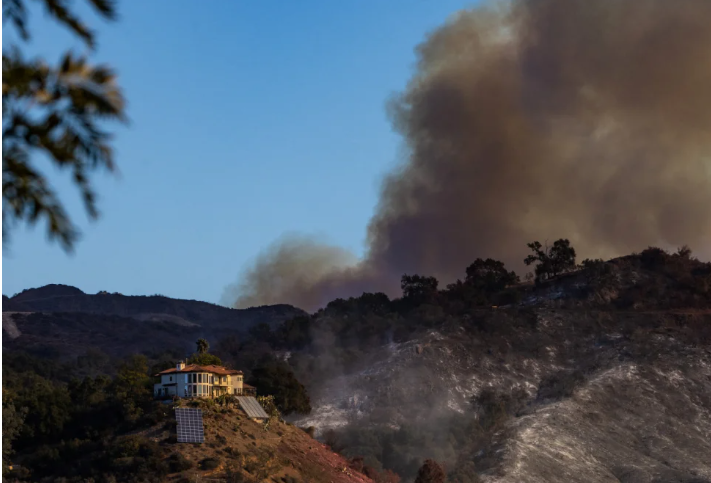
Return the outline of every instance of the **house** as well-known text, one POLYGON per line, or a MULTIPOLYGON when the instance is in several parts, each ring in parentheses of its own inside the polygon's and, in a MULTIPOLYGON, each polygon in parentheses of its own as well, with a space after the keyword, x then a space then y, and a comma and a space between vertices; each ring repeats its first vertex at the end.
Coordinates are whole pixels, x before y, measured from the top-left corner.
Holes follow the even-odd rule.
POLYGON ((244 383, 242 371, 229 369, 222 366, 210 365, 203 366, 194 364, 187 365, 181 361, 175 367, 162 371, 154 376, 160 377, 160 381, 154 385, 154 394, 156 398, 187 397, 215 398, 225 394, 240 395, 250 395, 255 393, 255 388, 244 383))

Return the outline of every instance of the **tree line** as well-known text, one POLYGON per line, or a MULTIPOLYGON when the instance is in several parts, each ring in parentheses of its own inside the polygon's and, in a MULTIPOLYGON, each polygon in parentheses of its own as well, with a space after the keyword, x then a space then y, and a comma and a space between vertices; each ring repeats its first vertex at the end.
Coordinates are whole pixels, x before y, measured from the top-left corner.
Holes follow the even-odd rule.
MULTIPOLYGON (((507 269, 504 262, 490 258, 484 259, 478 258, 465 269, 465 278, 448 285, 444 291, 438 290, 439 282, 435 277, 415 274, 411 275, 406 274, 402 276, 401 285, 403 299, 415 302, 430 302, 443 293, 456 297, 468 299, 483 305, 492 301, 495 295, 507 289, 520 283, 520 277, 514 272, 507 269)), ((568 239, 559 239, 549 246, 536 241, 526 244, 532 252, 523 261, 528 266, 533 265, 535 275, 529 274, 528 279, 533 278, 538 283, 581 268, 576 263, 576 252, 568 239)), ((587 259, 583 264, 592 263, 587 259)))

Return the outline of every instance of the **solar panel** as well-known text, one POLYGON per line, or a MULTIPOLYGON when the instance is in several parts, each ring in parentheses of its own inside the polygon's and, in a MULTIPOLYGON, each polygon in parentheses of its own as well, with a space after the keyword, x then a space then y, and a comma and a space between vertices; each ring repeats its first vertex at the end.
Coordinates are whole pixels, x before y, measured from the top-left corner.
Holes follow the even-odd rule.
POLYGON ((262 407, 257 400, 253 397, 247 397, 243 396, 238 398, 238 400, 240 405, 249 418, 262 418, 266 419, 270 417, 269 416, 262 407))
POLYGON ((191 408, 176 408, 175 410, 177 425, 177 441, 180 443, 204 443, 203 413, 201 409, 191 408))

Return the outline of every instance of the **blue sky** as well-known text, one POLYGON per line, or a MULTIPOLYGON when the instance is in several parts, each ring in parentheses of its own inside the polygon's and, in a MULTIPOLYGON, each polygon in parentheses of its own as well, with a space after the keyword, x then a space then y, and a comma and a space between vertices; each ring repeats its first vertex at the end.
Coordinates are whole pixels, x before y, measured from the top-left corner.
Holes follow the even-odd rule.
MULTIPOLYGON (((48 167, 47 172, 84 234, 72 256, 46 241, 44 224, 15 230, 9 250, 3 250, 2 292, 9 296, 23 289, 53 283, 74 285, 89 293, 105 290, 127 294, 162 294, 172 297, 219 302, 225 286, 235 281, 242 268, 265 247, 285 233, 296 232, 317 235, 357 253, 363 252, 366 225, 374 211, 381 177, 396 163, 401 140, 391 129, 384 107, 389 96, 403 88, 413 72, 414 49, 428 33, 470 2, 450 0, 301 0, 297 2, 258 0, 229 0, 201 3, 184 0, 120 1, 120 21, 107 25, 89 16, 98 33, 98 48, 92 59, 114 66, 127 99, 130 126, 116 128, 115 148, 120 177, 99 173, 94 178, 103 215, 97 223, 88 223, 77 194, 65 174, 48 167)), ((85 50, 79 42, 39 14, 32 16, 30 27, 34 38, 27 51, 56 60, 65 49, 85 50)), ((3 31, 3 45, 13 38, 8 24, 3 31)))

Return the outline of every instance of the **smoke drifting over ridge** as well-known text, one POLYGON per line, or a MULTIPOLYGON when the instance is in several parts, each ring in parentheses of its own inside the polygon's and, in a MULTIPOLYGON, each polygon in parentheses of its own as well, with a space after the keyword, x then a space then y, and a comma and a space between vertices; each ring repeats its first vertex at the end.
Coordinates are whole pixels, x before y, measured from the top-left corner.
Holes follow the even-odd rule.
POLYGON ((445 283, 462 276, 466 266, 477 257, 494 257, 521 271, 528 241, 568 237, 582 257, 611 257, 654 244, 676 246, 687 243, 706 255, 711 248, 711 89, 711 0, 518 0, 487 5, 463 12, 433 33, 418 48, 418 69, 404 92, 390 106, 394 126, 404 137, 409 154, 404 165, 385 179, 377 212, 368 228, 368 252, 364 259, 351 264, 348 255, 333 247, 284 239, 257 260, 238 285, 237 307, 282 302, 313 310, 336 297, 358 295, 364 291, 383 291, 392 295, 399 293, 399 279, 403 273, 433 274, 445 283))

